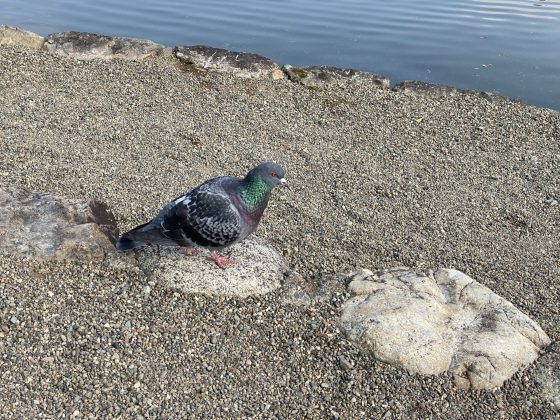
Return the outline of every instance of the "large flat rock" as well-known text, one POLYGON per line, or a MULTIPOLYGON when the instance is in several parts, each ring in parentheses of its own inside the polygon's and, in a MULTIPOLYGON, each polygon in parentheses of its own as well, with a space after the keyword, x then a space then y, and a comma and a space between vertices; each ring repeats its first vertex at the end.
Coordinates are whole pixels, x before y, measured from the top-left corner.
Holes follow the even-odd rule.
POLYGON ((43 37, 37 34, 20 28, 4 25, 0 25, 0 45, 18 45, 36 49, 41 49, 45 41, 43 37))
POLYGON ((94 200, 83 200, 59 197, 47 193, 35 192, 17 188, 0 186, 0 253, 9 253, 41 258, 61 260, 102 260, 108 252, 115 252, 114 244, 119 234, 114 216, 104 203, 94 200))
POLYGON ((173 51, 176 57, 182 62, 188 65, 192 65, 198 69, 232 74, 239 77, 246 78, 265 78, 280 79, 284 77, 284 74, 277 64, 268 58, 254 53, 237 52, 208 46, 198 45, 194 46, 176 46, 173 51))
POLYGON ((225 268, 220 268, 213 262, 208 259, 209 254, 205 251, 201 251, 198 255, 187 256, 172 248, 157 248, 145 247, 140 249, 136 252, 140 267, 152 281, 162 284, 171 289, 179 289, 189 293, 198 293, 208 295, 233 296, 244 297, 268 293, 278 288, 287 268, 282 258, 262 239, 252 235, 246 240, 225 250, 236 263, 225 268))
POLYGON ((488 92, 462 89, 442 84, 430 83, 419 81, 404 81, 396 84, 393 90, 397 92, 402 92, 426 96, 434 98, 442 98, 448 96, 456 96, 461 94, 474 95, 484 99, 490 102, 496 102, 500 103, 509 102, 519 102, 518 100, 492 92, 488 92))
POLYGON ((169 49, 152 41, 122 37, 115 37, 82 32, 62 32, 50 34, 46 37, 45 48, 52 53, 63 56, 70 56, 79 59, 111 59, 118 58, 130 60, 140 60, 150 57, 163 55, 169 49))
POLYGON ((352 69, 348 69, 324 66, 297 67, 287 64, 282 67, 291 81, 297 82, 310 87, 318 87, 358 81, 367 82, 382 89, 389 89, 390 83, 389 79, 384 76, 372 73, 364 72, 352 69))
POLYGON ((550 343, 550 339, 538 325, 509 302, 468 276, 456 270, 442 269, 433 274, 418 273, 406 268, 398 268, 373 274, 367 270, 354 273, 347 288, 353 296, 344 304, 340 324, 351 340, 371 351, 377 359, 402 367, 412 372, 424 374, 438 374, 450 370, 454 375, 456 385, 462 388, 472 387, 478 389, 499 387, 517 371, 537 359, 541 351, 550 343))

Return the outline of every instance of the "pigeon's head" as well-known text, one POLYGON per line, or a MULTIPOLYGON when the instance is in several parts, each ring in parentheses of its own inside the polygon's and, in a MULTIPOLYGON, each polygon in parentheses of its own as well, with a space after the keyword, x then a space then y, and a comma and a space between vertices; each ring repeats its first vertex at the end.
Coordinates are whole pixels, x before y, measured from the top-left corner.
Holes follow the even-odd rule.
POLYGON ((247 177, 256 175, 272 188, 273 188, 279 185, 286 185, 285 173, 284 169, 279 165, 273 162, 268 161, 260 164, 250 171, 247 177))

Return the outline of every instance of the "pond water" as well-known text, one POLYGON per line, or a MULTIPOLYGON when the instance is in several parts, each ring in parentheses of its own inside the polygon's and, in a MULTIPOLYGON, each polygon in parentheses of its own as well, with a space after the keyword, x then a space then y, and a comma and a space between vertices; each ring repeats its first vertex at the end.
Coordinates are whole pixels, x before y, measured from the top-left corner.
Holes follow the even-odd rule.
POLYGON ((0 23, 22 27, 40 34, 72 30, 149 39, 169 46, 203 44, 240 51, 255 52, 271 58, 279 64, 306 65, 323 64, 375 72, 388 76, 392 83, 404 80, 418 80, 447 84, 462 88, 491 91, 518 98, 531 104, 560 109, 560 0, 391 0, 244 0, 159 0, 0 0, 0 23))

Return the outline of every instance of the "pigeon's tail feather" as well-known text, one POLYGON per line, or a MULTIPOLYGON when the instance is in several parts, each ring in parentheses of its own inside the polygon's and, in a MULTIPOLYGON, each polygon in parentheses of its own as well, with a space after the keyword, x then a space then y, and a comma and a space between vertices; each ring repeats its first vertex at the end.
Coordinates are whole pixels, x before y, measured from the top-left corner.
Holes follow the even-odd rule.
POLYGON ((116 244, 116 248, 119 250, 124 251, 133 249, 138 247, 144 244, 140 241, 134 240, 129 238, 125 236, 121 236, 118 240, 116 244))
POLYGON ((124 251, 133 249, 145 244, 145 242, 142 237, 142 229, 149 225, 149 222, 135 228, 124 234, 119 238, 116 244, 116 248, 119 250, 124 251))
POLYGON ((162 235, 159 229, 153 229, 146 228, 149 223, 147 223, 136 228, 122 235, 118 240, 116 244, 116 248, 123 251, 130 250, 145 245, 154 244, 152 245, 173 246, 179 246, 176 242, 162 235))

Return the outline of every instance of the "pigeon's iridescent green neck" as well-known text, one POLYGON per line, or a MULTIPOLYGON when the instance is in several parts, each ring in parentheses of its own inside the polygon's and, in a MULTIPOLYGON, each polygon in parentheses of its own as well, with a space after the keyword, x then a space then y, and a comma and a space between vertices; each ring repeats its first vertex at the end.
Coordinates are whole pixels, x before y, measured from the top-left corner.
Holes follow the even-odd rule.
POLYGON ((243 203, 248 210, 254 210, 266 204, 272 189, 262 178, 259 174, 252 174, 254 175, 245 179, 242 184, 240 190, 240 196, 243 203))

